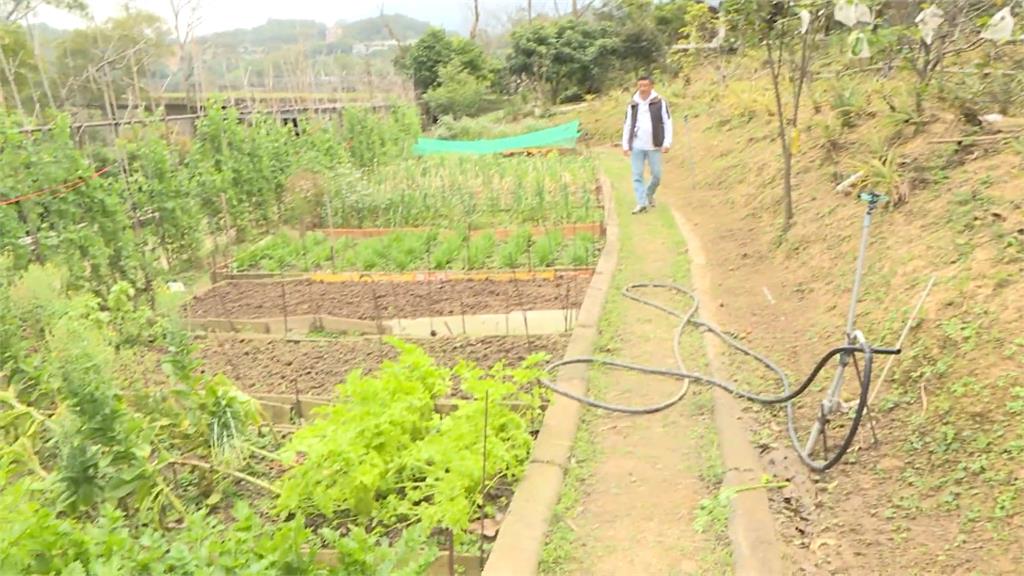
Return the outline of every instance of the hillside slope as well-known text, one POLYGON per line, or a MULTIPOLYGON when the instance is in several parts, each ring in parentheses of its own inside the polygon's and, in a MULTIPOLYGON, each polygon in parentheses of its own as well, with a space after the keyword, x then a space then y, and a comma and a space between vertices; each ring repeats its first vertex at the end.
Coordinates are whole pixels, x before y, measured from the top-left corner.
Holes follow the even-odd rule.
MULTIPOLYGON (((674 105, 678 137, 669 161, 687 169, 689 186, 683 196, 667 199, 697 225, 709 255, 717 292, 715 301, 728 329, 777 361, 799 382, 826 350, 841 343, 864 207, 852 192, 836 193, 835 184, 860 169, 869 173, 865 183, 888 194, 907 194, 904 204, 879 210, 873 226, 858 326, 876 345, 895 345, 914 304, 933 274, 936 283, 900 357, 871 407, 878 444, 865 426, 844 464, 821 478, 810 474, 796 461, 785 434, 784 413, 751 407, 751 436, 762 449, 766 468, 791 486, 772 495, 793 574, 1010 574, 1024 557, 1021 494, 1024 478, 1024 139, 962 140, 972 129, 934 102, 929 102, 930 122, 918 130, 907 121, 910 101, 899 99, 905 78, 876 79, 865 74, 842 80, 823 78, 811 85, 795 168, 795 223, 787 235, 780 234, 781 165, 769 78, 742 64, 722 83, 711 66, 693 72, 691 84, 662 86, 674 105)), ((583 112, 584 128, 595 145, 617 141, 624 95, 592 104, 583 112)), ((763 391, 778 386, 737 358, 730 377, 763 391)), ((808 428, 822 394, 818 386, 798 405, 801 427, 808 428)), ((855 400, 855 389, 848 378, 844 399, 855 400)))

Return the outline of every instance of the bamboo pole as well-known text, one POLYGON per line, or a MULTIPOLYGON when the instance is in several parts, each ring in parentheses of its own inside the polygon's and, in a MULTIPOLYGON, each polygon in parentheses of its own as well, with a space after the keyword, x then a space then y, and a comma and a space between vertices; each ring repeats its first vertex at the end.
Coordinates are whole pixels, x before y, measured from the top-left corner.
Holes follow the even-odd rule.
MULTIPOLYGON (((902 349, 911 328, 926 300, 937 278, 933 275, 925 289, 922 293, 917 303, 902 332, 896 347, 902 349)), ((883 387, 889 372, 897 356, 894 355, 889 357, 877 384, 868 399, 868 405, 872 404, 877 395, 883 387)))

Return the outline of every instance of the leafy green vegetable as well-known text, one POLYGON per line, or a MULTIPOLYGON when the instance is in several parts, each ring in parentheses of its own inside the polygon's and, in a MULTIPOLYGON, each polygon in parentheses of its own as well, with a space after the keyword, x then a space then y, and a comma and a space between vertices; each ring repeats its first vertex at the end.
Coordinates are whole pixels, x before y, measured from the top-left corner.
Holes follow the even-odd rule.
POLYGON ((537 241, 533 251, 533 257, 535 266, 542 267, 550 267, 556 262, 563 243, 563 238, 560 230, 549 230, 537 241))
POLYGON ((538 396, 522 391, 539 376, 537 357, 515 370, 497 366, 488 372, 466 363, 450 370, 439 367, 418 347, 391 340, 401 353, 397 360, 385 363, 375 375, 353 374, 338 388, 339 402, 321 410, 319 419, 298 431, 284 452, 289 457, 303 456, 301 462, 283 477, 278 508, 283 512, 314 512, 329 516, 340 514, 352 515, 364 522, 386 525, 422 525, 464 530, 478 512, 481 481, 514 480, 524 471, 532 440, 525 419, 503 403, 508 400, 522 400, 537 409, 538 396), (450 391, 456 378, 473 399, 462 401, 454 413, 443 417, 434 412, 435 401, 450 391), (486 479, 482 478, 480 446, 484 435, 485 398, 487 398, 488 466, 486 479))
POLYGON ((466 256, 466 267, 471 270, 485 268, 495 252, 497 242, 494 232, 486 232, 475 237, 470 240, 466 256))

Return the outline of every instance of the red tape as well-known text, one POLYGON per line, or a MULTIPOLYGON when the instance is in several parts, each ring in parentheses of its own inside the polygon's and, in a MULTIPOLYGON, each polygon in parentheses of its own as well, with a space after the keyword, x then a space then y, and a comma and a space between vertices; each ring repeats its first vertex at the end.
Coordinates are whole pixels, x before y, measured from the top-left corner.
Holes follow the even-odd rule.
POLYGON ((24 201, 33 199, 56 191, 58 196, 72 191, 80 187, 90 180, 97 178, 112 169, 116 165, 110 165, 96 172, 90 176, 81 178, 75 181, 43 189, 38 191, 4 200, 0 200, 0 206, 11 205, 24 201))

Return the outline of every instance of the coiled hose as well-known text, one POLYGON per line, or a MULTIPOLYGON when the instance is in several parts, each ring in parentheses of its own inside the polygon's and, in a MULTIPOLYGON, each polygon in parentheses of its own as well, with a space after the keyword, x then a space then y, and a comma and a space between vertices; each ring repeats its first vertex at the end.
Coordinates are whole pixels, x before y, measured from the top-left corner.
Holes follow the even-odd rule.
MULTIPOLYGON (((666 313, 680 320, 674 332, 673 349, 677 365, 676 369, 650 367, 610 358, 586 357, 567 358, 547 365, 550 373, 564 366, 584 364, 612 367, 649 375, 682 380, 682 385, 674 396, 659 404, 637 407, 611 404, 564 390, 545 378, 540 382, 554 392, 588 406, 612 412, 636 415, 654 414, 669 409, 684 400, 692 381, 720 388, 735 396, 766 405, 786 404, 788 434, 793 446, 805 465, 816 471, 826 471, 837 464, 850 448, 866 409, 874 354, 900 354, 898 349, 872 348, 861 336, 857 345, 849 344, 835 348, 824 355, 804 381, 794 389, 784 371, 769 359, 744 345, 698 317, 699 299, 691 290, 677 284, 651 282, 630 284, 622 290, 626 298, 666 313), (792 401, 804 394, 828 363, 838 355, 843 363, 857 352, 864 354, 864 370, 860 374, 860 397, 848 432, 835 454, 823 461, 812 458, 813 446, 802 447, 796 430, 795 417, 792 401), (762 395, 741 389, 733 383, 686 370, 681 353, 681 339, 688 325, 709 331, 732 348, 755 360, 777 376, 783 387, 780 395, 762 395), (688 297, 692 302, 690 308, 684 313, 637 294, 636 290, 645 288, 668 290, 688 297)), ((819 421, 821 425, 826 424, 827 416, 823 408, 819 421)))

